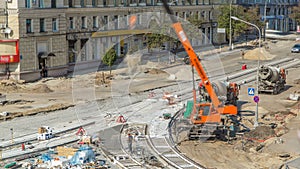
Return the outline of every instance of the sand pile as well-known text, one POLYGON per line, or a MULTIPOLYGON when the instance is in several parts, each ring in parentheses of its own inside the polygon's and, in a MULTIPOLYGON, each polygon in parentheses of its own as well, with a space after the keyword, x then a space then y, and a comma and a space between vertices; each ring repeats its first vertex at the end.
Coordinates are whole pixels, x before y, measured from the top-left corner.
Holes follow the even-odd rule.
POLYGON ((8 93, 20 91, 23 89, 16 81, 10 80, 4 80, 0 81, 0 92, 8 93))
POLYGON ((253 60, 259 60, 257 59, 264 60, 270 60, 274 58, 275 56, 271 54, 264 48, 257 48, 246 52, 244 55, 244 59, 253 60))
POLYGON ((52 90, 45 84, 38 84, 36 85, 32 88, 28 90, 28 92, 39 93, 49 93, 54 91, 52 90))
POLYGON ((250 138, 264 140, 269 138, 275 135, 275 133, 274 129, 273 129, 269 126, 259 126, 257 127, 253 130, 252 130, 244 135, 246 136, 244 137, 250 138))

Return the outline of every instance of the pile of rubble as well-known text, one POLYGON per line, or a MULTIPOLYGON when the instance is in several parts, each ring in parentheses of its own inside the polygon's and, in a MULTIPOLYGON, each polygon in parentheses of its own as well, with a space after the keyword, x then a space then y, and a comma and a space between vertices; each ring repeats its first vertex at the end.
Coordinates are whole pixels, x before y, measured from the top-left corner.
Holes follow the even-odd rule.
POLYGON ((78 147, 58 147, 55 149, 51 149, 47 152, 42 154, 36 154, 39 156, 29 155, 25 155, 27 156, 17 158, 13 161, 9 161, 5 163, 0 163, 0 167, 7 168, 21 168, 19 167, 26 168, 100 168, 104 169, 110 167, 105 160, 98 157, 99 153, 95 153, 94 147, 85 145, 78 147))

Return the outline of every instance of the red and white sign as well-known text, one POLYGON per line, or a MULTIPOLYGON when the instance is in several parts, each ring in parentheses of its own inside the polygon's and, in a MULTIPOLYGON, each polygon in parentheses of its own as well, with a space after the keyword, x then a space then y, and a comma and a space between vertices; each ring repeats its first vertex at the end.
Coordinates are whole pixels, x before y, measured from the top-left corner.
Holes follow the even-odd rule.
POLYGON ((300 33, 300 25, 298 25, 297 28, 297 32, 300 33))
POLYGON ((17 39, 2 39, 4 40, 0 40, 0 64, 7 63, 15 63, 20 62, 19 45, 19 40, 17 39))

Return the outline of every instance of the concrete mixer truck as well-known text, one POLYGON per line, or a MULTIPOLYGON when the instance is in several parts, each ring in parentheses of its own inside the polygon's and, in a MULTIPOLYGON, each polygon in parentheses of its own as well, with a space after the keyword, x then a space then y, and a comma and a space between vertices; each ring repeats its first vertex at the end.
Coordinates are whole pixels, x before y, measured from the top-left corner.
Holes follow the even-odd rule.
POLYGON ((284 90, 286 82, 286 74, 285 69, 277 67, 267 66, 263 65, 259 67, 258 76, 259 80, 258 87, 258 92, 261 93, 268 93, 277 94, 282 90, 284 90))
MULTIPOLYGON (((214 90, 217 95, 219 100, 225 105, 233 105, 237 106, 237 104, 239 93, 240 87, 236 83, 224 81, 215 81, 217 82, 212 82, 212 85, 214 90)), ((200 82, 198 88, 199 93, 200 101, 206 101, 211 102, 211 100, 208 93, 207 93, 206 89, 202 83, 203 82, 200 82)))

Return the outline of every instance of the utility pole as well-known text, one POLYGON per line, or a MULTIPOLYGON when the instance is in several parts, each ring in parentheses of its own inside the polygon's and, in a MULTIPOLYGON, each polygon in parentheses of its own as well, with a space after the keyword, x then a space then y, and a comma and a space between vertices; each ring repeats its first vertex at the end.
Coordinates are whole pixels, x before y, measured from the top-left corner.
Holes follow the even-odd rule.
MULTIPOLYGON (((261 53, 261 29, 256 25, 251 23, 238 18, 234 16, 232 16, 232 19, 240 21, 245 23, 254 27, 258 30, 259 36, 259 47, 261 53)), ((256 93, 257 95, 255 97, 259 98, 259 73, 260 61, 260 57, 258 54, 257 67, 257 73, 256 78, 257 84, 256 89, 256 93)), ((254 128, 255 128, 259 126, 258 119, 258 101, 256 101, 256 110, 255 115, 254 128)))
POLYGON ((264 13, 264 42, 266 39, 266 13, 267 9, 266 11, 267 3, 269 0, 265 0, 264 13))
POLYGON ((229 30, 230 28, 229 33, 229 50, 232 50, 232 28, 231 15, 232 15, 231 11, 232 1, 234 0, 231 0, 230 3, 230 23, 228 24, 230 24, 229 28, 230 26, 229 30))
POLYGON ((14 139, 13 132, 13 128, 10 129, 11 133, 11 143, 14 144, 14 139))
MULTIPOLYGON (((8 27, 8 0, 5 0, 5 12, 6 20, 6 24, 5 29, 9 28, 8 27)), ((8 33, 5 32, 5 38, 8 39, 8 33)))
MULTIPOLYGON (((8 0, 5 0, 5 9, 6 23, 5 28, 4 32, 5 30, 4 36, 5 34, 5 39, 8 39, 9 37, 9 33, 10 35, 11 30, 8 25, 8 0)), ((6 69, 7 79, 11 78, 10 77, 9 63, 10 62, 6 63, 6 69)))

